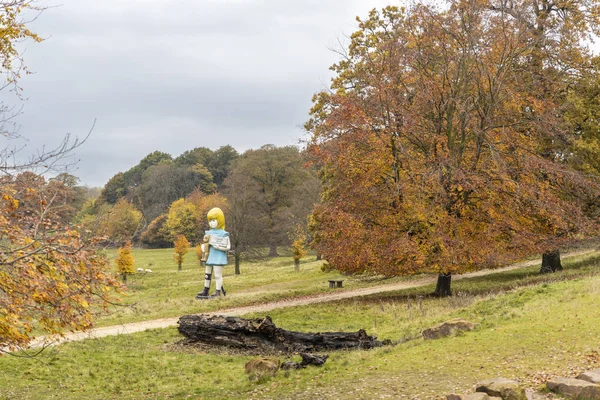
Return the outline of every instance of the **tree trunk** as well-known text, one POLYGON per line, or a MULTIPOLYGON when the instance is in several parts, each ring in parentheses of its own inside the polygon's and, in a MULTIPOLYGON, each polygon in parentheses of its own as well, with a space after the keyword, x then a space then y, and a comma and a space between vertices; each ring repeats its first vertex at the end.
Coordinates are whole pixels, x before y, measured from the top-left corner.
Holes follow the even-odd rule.
POLYGON ((240 275, 240 269, 241 253, 236 249, 234 254, 235 266, 235 273, 236 275, 240 275))
POLYGON ((377 341, 376 337, 367 335, 363 329, 356 332, 334 332, 308 333, 289 331, 276 327, 269 316, 255 319, 247 319, 217 315, 186 315, 181 317, 178 322, 178 329, 181 334, 188 338, 187 343, 201 343, 216 346, 222 346, 269 352, 276 350, 290 352, 304 352, 346 349, 368 349, 382 346, 389 343, 377 341))
POLYGON ((451 273, 445 274, 438 274, 438 277, 436 287, 434 295, 438 297, 444 297, 451 296, 451 273))
POLYGON ((545 252, 542 256, 542 263, 541 268, 539 272, 541 274, 547 273, 551 273, 562 270, 563 268, 561 264, 560 253, 558 249, 553 250, 545 252))
POLYGON ((123 282, 126 282, 127 280, 127 275, 126 273, 122 273, 122 278, 123 282))
POLYGON ((294 269, 295 271, 299 271, 300 269, 300 260, 296 260, 295 258, 294 263, 294 269))
POLYGON ((271 257, 278 257, 279 255, 277 251, 277 245, 275 244, 270 244, 269 248, 269 252, 268 256, 271 257))
POLYGON ((319 252, 317 252, 316 257, 316 261, 320 261, 322 258, 322 254, 319 252))

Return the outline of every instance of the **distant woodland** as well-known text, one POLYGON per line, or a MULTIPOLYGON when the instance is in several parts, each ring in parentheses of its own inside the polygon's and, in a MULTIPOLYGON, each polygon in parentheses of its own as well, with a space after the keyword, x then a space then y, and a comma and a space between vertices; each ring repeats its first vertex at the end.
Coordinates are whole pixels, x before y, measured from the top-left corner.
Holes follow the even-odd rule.
POLYGON ((240 154, 231 146, 223 146, 215 150, 202 147, 192 149, 174 158, 169 154, 158 151, 149 154, 127 171, 117 173, 105 185, 97 197, 90 196, 87 190, 78 186, 76 177, 64 174, 54 180, 62 183, 71 197, 65 203, 65 217, 82 226, 89 236, 102 236, 106 245, 119 246, 127 241, 133 241, 136 245, 151 248, 172 247, 175 236, 184 235, 191 244, 197 244, 207 227, 206 214, 211 207, 222 207, 226 216, 226 229, 232 234, 232 247, 238 261, 244 252, 255 248, 268 249, 268 255, 277 256, 279 247, 288 246, 299 237, 304 239, 308 236, 307 219, 315 203, 319 201, 320 186, 313 170, 307 167, 307 157, 295 146, 278 147, 266 145, 260 148, 240 154))

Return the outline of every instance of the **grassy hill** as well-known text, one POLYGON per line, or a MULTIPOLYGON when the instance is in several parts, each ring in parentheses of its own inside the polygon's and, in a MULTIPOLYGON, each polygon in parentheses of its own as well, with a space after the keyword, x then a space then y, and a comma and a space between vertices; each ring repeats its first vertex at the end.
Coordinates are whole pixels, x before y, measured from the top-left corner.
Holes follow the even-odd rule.
MULTIPOLYGON (((156 398, 199 399, 313 399, 438 398, 447 393, 471 391, 477 381, 498 376, 518 379, 533 387, 539 387, 547 377, 555 375, 569 376, 587 369, 600 367, 600 344, 597 333, 600 325, 600 252, 564 261, 564 272, 539 277, 536 266, 457 281, 453 285, 455 296, 439 300, 428 296, 433 286, 271 311, 270 315, 278 326, 292 330, 329 331, 366 329, 368 334, 398 342, 396 345, 369 351, 334 351, 324 366, 280 373, 273 378, 249 382, 243 367, 253 356, 239 352, 189 347, 177 344, 181 337, 174 328, 148 331, 136 334, 75 342, 47 349, 35 358, 0 357, 0 398, 13 399, 152 399, 156 398), (465 318, 477 324, 475 331, 429 342, 418 337, 421 330, 453 318, 465 318)), ((291 259, 279 259, 264 265, 249 266, 240 276, 224 276, 231 295, 224 300, 205 302, 190 301, 203 277, 198 267, 185 265, 181 274, 172 263, 155 261, 169 253, 152 250, 135 253, 138 261, 148 257, 142 266, 155 272, 131 280, 132 290, 126 302, 137 303, 137 308, 119 307, 114 313, 101 319, 102 324, 177 315, 264 301, 285 296, 315 293, 326 290, 325 280, 336 273, 322 273, 318 262, 302 264, 300 273, 294 273, 291 259)), ((350 287, 376 285, 378 280, 357 278, 347 281, 350 287)), ((298 356, 278 355, 281 360, 299 360, 298 356)))

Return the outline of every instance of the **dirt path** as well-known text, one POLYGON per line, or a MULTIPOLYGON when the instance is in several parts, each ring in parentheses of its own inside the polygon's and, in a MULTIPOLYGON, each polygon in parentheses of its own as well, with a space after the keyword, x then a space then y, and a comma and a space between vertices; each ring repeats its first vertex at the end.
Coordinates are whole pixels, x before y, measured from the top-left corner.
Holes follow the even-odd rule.
MULTIPOLYGON (((423 286, 436 282, 437 277, 430 277, 408 282, 380 285, 373 287, 324 293, 308 297, 284 300, 257 305, 226 309, 204 313, 215 315, 238 316, 250 313, 265 313, 274 309, 307 305, 356 297, 423 286)), ((179 317, 166 318, 126 324, 97 328, 84 332, 69 333, 62 338, 55 340, 50 344, 55 345, 60 343, 115 335, 135 333, 149 329, 162 328, 176 326, 179 317)), ((480 276, 531 266, 540 263, 539 259, 518 263, 502 268, 490 270, 485 270, 453 276, 453 281, 480 276)), ((562 259, 584 255, 597 251, 594 249, 588 249, 562 254, 562 259)), ((31 344, 31 348, 42 347, 45 338, 41 338, 31 344)))

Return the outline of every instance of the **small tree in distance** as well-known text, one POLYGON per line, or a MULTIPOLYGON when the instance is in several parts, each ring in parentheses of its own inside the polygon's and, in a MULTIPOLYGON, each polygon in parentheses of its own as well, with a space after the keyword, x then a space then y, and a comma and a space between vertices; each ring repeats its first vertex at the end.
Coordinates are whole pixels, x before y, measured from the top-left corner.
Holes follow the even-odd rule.
POLYGON ((184 235, 179 235, 175 238, 174 245, 174 259, 178 266, 178 270, 182 270, 182 265, 185 254, 190 250, 190 244, 184 235))
POLYGON ((301 228, 297 228, 294 232, 292 239, 293 240, 292 245, 292 257, 294 261, 294 270, 299 272, 300 266, 300 261, 302 257, 306 256, 306 252, 305 248, 306 244, 306 236, 301 228))
POLYGON ((202 266, 202 246, 200 243, 194 248, 196 256, 200 265, 202 266))
POLYGON ((117 264, 117 269, 122 278, 123 282, 126 282, 127 276, 134 273, 134 260, 132 252, 132 244, 130 241, 126 241, 123 246, 118 249, 116 262, 117 264))

